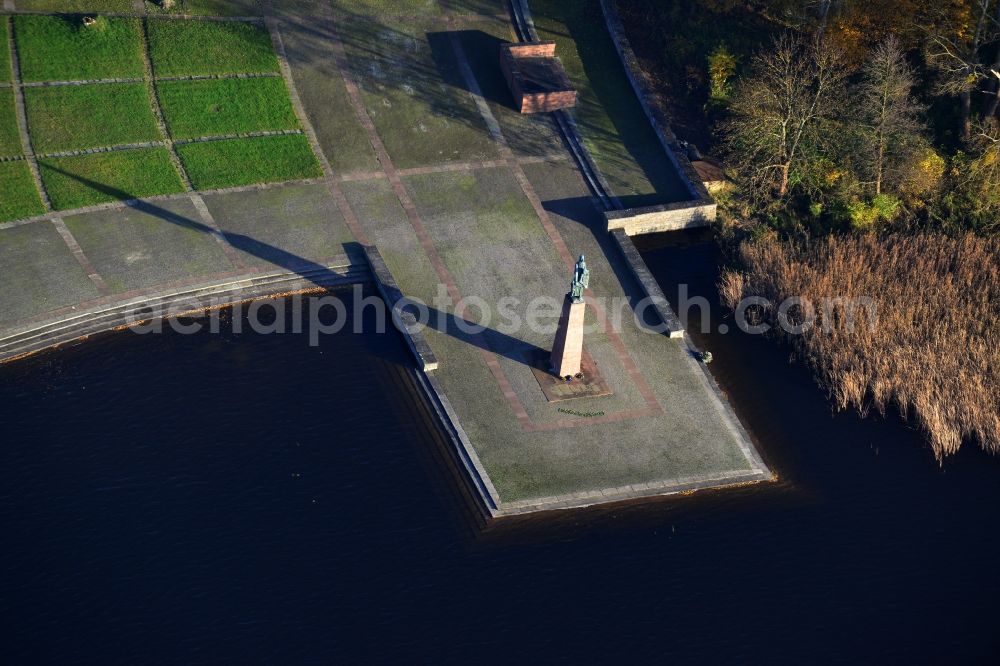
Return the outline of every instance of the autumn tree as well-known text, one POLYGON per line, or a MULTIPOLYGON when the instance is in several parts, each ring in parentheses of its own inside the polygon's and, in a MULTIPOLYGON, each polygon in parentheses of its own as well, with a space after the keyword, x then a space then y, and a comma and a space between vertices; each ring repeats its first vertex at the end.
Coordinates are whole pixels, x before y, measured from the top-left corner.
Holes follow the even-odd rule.
MULTIPOLYGON (((992 215, 1000 214, 1000 120, 991 118, 974 125, 971 144, 975 152, 974 158, 970 165, 968 184, 978 213, 992 215)), ((995 222, 991 225, 995 228, 999 225, 995 222)))
POLYGON ((929 32, 927 46, 927 59, 939 72, 938 92, 958 96, 960 103, 961 137, 966 141, 971 140, 973 120, 973 94, 978 91, 986 91, 991 77, 990 68, 982 62, 983 51, 995 46, 1000 46, 1000 0, 960 0, 940 3, 932 14, 933 25, 929 32))
POLYGON ((756 197, 773 194, 783 198, 788 194, 792 176, 808 167, 809 156, 821 151, 821 146, 829 136, 830 124, 843 107, 845 82, 848 73, 839 50, 819 38, 808 38, 786 33, 776 39, 770 48, 761 52, 754 58, 750 75, 740 82, 730 105, 731 117, 723 129, 729 161, 743 180, 750 195, 756 197))
MULTIPOLYGON (((995 51, 994 61, 989 69, 988 75, 990 79, 990 89, 988 93, 990 96, 984 115, 985 118, 996 117, 1000 112, 1000 39, 998 39, 995 51)), ((998 2, 996 12, 996 23, 1000 27, 1000 2, 998 2)))
POLYGON ((881 194, 887 181, 896 181, 904 165, 920 145, 921 133, 925 129, 920 119, 922 108, 913 97, 915 77, 898 39, 890 36, 873 50, 863 70, 863 78, 858 87, 857 99, 859 127, 862 138, 858 156, 860 175, 871 184, 876 196, 881 194))

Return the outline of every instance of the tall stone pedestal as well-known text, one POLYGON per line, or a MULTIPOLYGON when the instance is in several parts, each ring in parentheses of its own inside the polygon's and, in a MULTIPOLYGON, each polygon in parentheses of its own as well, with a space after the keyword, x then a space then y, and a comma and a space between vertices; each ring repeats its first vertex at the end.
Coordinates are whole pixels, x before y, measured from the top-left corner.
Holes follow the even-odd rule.
POLYGON ((558 377, 575 376, 581 372, 581 368, 583 348, 583 329, 586 304, 582 302, 575 302, 568 294, 564 301, 551 357, 552 370, 558 377))

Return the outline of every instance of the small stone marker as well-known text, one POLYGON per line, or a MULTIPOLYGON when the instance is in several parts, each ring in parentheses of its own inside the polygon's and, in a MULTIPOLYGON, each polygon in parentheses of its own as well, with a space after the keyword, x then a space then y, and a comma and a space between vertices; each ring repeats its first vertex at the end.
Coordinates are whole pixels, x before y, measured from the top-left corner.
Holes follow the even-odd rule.
POLYGON ((586 265, 585 258, 582 253, 576 263, 570 291, 565 297, 551 357, 553 373, 560 377, 574 377, 581 373, 581 366, 583 347, 583 328, 586 305, 584 301, 584 291, 589 285, 589 270, 586 265))

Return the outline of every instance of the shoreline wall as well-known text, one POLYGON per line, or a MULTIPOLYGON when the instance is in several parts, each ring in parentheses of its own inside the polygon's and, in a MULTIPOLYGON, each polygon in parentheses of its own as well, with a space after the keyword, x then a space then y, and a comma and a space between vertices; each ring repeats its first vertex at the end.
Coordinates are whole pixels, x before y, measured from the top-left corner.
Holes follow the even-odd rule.
POLYGON ((367 244, 364 249, 372 277, 379 292, 391 310, 393 322, 402 335, 415 360, 414 375, 428 408, 436 417, 442 432, 449 444, 453 460, 464 472, 464 481, 477 499, 477 507, 486 519, 497 518, 500 497, 479 458, 453 407, 434 373, 439 367, 439 362, 412 313, 406 309, 406 299, 376 246, 367 244))
POLYGON ((629 236, 709 226, 717 217, 717 203, 711 202, 693 203, 686 201, 654 206, 604 212, 608 231, 624 230, 629 236))
POLYGON ((144 321, 233 305, 246 301, 372 281, 367 264, 354 263, 344 254, 321 267, 298 272, 284 271, 239 275, 192 285, 168 287, 142 294, 83 303, 61 312, 0 333, 0 363, 12 361, 41 351, 96 334, 128 327, 144 321))

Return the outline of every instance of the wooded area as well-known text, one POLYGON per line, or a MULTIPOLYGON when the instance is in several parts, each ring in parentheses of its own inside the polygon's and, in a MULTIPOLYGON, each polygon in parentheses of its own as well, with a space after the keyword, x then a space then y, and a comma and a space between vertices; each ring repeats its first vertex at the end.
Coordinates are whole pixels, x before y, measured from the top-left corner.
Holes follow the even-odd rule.
POLYGON ((689 138, 722 159, 736 187, 720 201, 733 222, 753 227, 760 224, 794 234, 797 228, 812 234, 883 226, 995 233, 1000 205, 1000 0, 694 0, 663 3, 642 0, 621 5, 644 65, 658 80, 682 138, 689 138))

